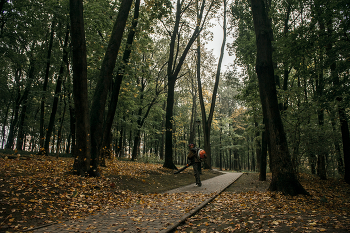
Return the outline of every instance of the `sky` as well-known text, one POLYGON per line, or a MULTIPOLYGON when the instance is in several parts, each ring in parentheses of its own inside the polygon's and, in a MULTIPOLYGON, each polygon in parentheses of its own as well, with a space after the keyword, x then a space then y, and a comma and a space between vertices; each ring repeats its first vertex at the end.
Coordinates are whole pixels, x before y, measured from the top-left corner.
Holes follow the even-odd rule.
MULTIPOLYGON (((223 35, 223 30, 221 26, 217 22, 216 26, 211 29, 211 30, 213 33, 213 41, 209 41, 207 45, 206 43, 206 48, 208 49, 212 49, 213 51, 213 53, 217 59, 217 63, 219 58, 222 43, 223 35)), ((226 66, 233 63, 234 59, 234 56, 229 56, 229 55, 227 51, 227 42, 232 43, 233 40, 230 35, 227 35, 226 38, 225 55, 224 53, 223 61, 222 65, 221 70, 224 71, 227 69, 226 66)))

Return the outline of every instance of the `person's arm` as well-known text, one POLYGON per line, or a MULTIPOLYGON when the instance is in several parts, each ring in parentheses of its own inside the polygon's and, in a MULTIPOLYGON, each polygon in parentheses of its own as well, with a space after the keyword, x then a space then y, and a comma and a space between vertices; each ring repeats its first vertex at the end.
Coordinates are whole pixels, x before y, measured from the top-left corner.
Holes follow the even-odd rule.
POLYGON ((196 155, 191 151, 193 150, 190 150, 187 157, 188 160, 193 160, 194 159, 194 155, 196 155))

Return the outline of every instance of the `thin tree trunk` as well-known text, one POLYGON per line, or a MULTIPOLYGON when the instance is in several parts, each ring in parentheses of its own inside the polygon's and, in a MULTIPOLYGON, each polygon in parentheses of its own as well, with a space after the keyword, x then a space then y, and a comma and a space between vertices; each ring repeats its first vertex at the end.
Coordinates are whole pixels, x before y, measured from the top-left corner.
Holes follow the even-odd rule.
POLYGON ((257 161, 257 168, 260 173, 261 163, 261 152, 262 154, 261 145, 261 140, 259 140, 259 136, 260 134, 258 126, 260 125, 258 123, 255 119, 254 126, 255 124, 255 150, 257 159, 256 163, 257 161))
MULTIPOLYGON (((337 139, 337 137, 333 137, 333 141, 335 149, 337 165, 337 169, 339 174, 340 174, 343 178, 345 173, 343 160, 341 155, 341 151, 339 143, 337 139)), ((330 113, 331 122, 333 133, 335 134, 337 133, 335 119, 334 115, 331 111, 330 113)))
MULTIPOLYGON (((6 145, 5 146, 6 149, 13 149, 14 143, 15 133, 18 122, 19 112, 19 110, 21 102, 21 97, 20 88, 21 87, 17 86, 17 96, 15 102, 14 110, 12 113, 11 122, 9 131, 6 145)), ((15 75, 15 79, 18 86, 19 84, 19 79, 21 75, 19 74, 22 73, 18 69, 15 75)))
POLYGON ((24 93, 21 99, 23 99, 21 101, 23 104, 20 119, 18 127, 17 147, 17 150, 21 150, 23 149, 24 135, 24 126, 27 110, 28 101, 28 97, 31 87, 32 81, 34 78, 35 61, 32 59, 31 59, 29 72, 28 79, 24 93))
POLYGON ((59 156, 60 146, 61 145, 62 131, 64 120, 66 109, 66 101, 64 101, 64 107, 62 115, 60 121, 60 123, 57 135, 57 139, 56 154, 56 158, 60 157, 59 156))
POLYGON ((71 144, 71 150, 70 148, 71 154, 75 155, 74 154, 76 142, 76 122, 74 106, 72 106, 71 100, 71 96, 69 93, 68 97, 69 101, 69 108, 70 122, 70 126, 71 144))
POLYGON ((58 106, 59 93, 61 92, 61 88, 64 74, 64 67, 67 65, 68 61, 68 53, 67 49, 69 37, 69 25, 68 23, 67 28, 63 49, 63 56, 61 65, 58 78, 57 79, 56 87, 55 92, 54 99, 51 112, 50 119, 48 127, 46 131, 46 135, 44 147, 45 151, 48 152, 49 144, 51 136, 55 122, 55 118, 58 106))
POLYGON ((51 26, 50 40, 49 42, 47 59, 46 64, 46 68, 43 86, 43 95, 41 101, 40 123, 40 131, 39 129, 40 135, 39 143, 40 145, 40 153, 44 153, 42 154, 48 153, 48 151, 45 151, 44 144, 44 138, 45 140, 44 131, 45 111, 45 100, 46 100, 45 96, 47 89, 49 74, 51 63, 51 56, 53 44, 54 34, 54 28, 56 24, 56 20, 54 16, 51 26))
MULTIPOLYGON (((165 145, 164 141, 165 137, 164 130, 163 130, 165 126, 165 117, 163 117, 162 123, 161 128, 162 126, 161 130, 162 134, 161 133, 160 150, 160 159, 163 160, 164 158, 164 143, 165 145)), ((166 109, 166 102, 164 102, 163 109, 164 112, 166 109)))
MULTIPOLYGON (((320 58, 320 64, 317 77, 316 80, 316 94, 319 101, 320 103, 322 100, 324 87, 323 66, 323 54, 321 51, 320 58)), ((326 168, 326 155, 324 150, 320 149, 318 152, 317 161, 317 174, 320 178, 321 180, 325 180, 327 179, 326 168)), ((324 109, 321 103, 318 107, 318 123, 321 131, 323 131, 324 123, 324 109)), ((319 141, 321 141, 325 140, 323 134, 319 134, 319 141)), ((320 27, 324 29, 324 25, 320 27)))
POLYGON ((193 143, 195 142, 196 132, 196 128, 197 110, 197 103, 196 99, 197 95, 197 90, 194 83, 194 80, 191 74, 191 83, 192 91, 191 89, 192 99, 192 108, 191 115, 190 128, 190 132, 189 143, 193 143))
POLYGON ((203 96, 201 83, 200 76, 200 40, 198 36, 197 52, 198 56, 197 67, 197 77, 199 96, 202 118, 202 123, 204 138, 204 150, 206 151, 207 157, 205 164, 205 168, 210 169, 212 168, 211 161, 211 146, 210 139, 211 127, 215 106, 216 98, 220 77, 221 68, 225 49, 226 39, 226 0, 224 0, 224 11, 223 34, 223 39, 221 47, 220 55, 216 73, 216 77, 214 87, 209 115, 207 120, 205 109, 203 96))
POLYGON ((9 103, 6 107, 5 115, 3 119, 2 132, 2 142, 1 149, 4 149, 5 140, 6 130, 7 121, 9 112, 10 105, 9 103))

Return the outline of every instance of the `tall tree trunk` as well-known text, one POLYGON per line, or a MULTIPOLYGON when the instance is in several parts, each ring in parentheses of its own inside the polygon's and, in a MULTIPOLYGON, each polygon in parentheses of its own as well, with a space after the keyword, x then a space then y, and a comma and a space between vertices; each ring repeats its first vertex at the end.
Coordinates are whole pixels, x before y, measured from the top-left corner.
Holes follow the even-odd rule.
POLYGON ((115 22, 111 36, 105 55, 101 68, 99 77, 94 94, 91 107, 91 115, 90 119, 91 129, 91 168, 89 172, 91 176, 98 176, 99 151, 101 148, 102 139, 103 135, 103 122, 105 111, 105 107, 108 91, 112 83, 112 76, 123 35, 126 23, 130 9, 132 4, 132 0, 122 0, 119 10, 117 18, 115 22))
MULTIPOLYGON (((339 114, 341 129, 343 145, 344 160, 345 170, 344 178, 347 183, 350 184, 350 142, 349 129, 348 122, 346 117, 346 113, 344 108, 338 106, 338 110, 339 114)), ((340 102, 341 104, 342 100, 339 96, 338 99, 339 104, 340 102)))
MULTIPOLYGON (((140 99, 140 105, 138 110, 137 119, 137 127, 136 134, 134 138, 134 144, 131 159, 133 162, 136 158, 138 153, 138 149, 140 144, 141 135, 141 131, 142 123, 141 123, 143 104, 144 95, 145 85, 144 79, 142 76, 141 81, 141 85, 140 94, 141 92, 140 99)), ((138 84, 140 84, 139 82, 138 84)))
MULTIPOLYGON (((322 45, 319 49, 320 53, 319 58, 320 56, 320 64, 316 73, 319 73, 316 77, 316 93, 319 104, 320 103, 318 107, 318 123, 320 127, 320 130, 323 131, 324 121, 324 117, 323 94, 325 85, 323 73, 324 63, 323 59, 324 55, 323 51, 323 47, 322 45)), ((327 179, 326 168, 326 153, 324 150, 320 149, 317 158, 317 175, 323 180, 327 179)), ((320 35, 319 35, 321 38, 325 30, 325 26, 323 20, 320 16, 320 4, 317 0, 315 6, 317 14, 319 18, 318 20, 320 27, 320 35)), ((323 141, 325 140, 323 135, 318 136, 320 137, 319 141, 323 141)))
MULTIPOLYGON (((173 140, 172 136, 173 132, 173 123, 172 125, 173 117, 174 91, 176 81, 181 70, 182 66, 189 51, 192 45, 196 39, 203 27, 205 20, 202 20, 203 16, 204 8, 205 4, 205 0, 202 3, 201 9, 198 18, 202 24, 201 26, 198 22, 190 38, 179 59, 177 64, 175 64, 177 60, 175 56, 175 49, 176 39, 178 34, 182 12, 182 3, 178 0, 177 0, 176 9, 176 16, 175 21, 174 28, 171 35, 171 39, 169 48, 170 50, 169 55, 167 72, 168 82, 168 93, 167 98, 166 117, 166 121, 165 125, 166 129, 165 158, 164 162, 163 167, 171 169, 177 169, 173 162, 173 140)), ((211 4, 208 11, 209 12, 213 4, 211 4)))
POLYGON ((17 71, 15 74, 15 79, 18 86, 17 85, 17 90, 16 99, 14 105, 14 110, 12 113, 12 118, 8 135, 7 141, 5 147, 7 149, 13 149, 14 140, 15 136, 15 133, 18 122, 19 112, 21 101, 21 96, 19 84, 19 79, 21 75, 21 70, 17 70, 17 71))
MULTIPOLYGON (((136 29, 138 23, 139 13, 140 0, 136 0, 134 12, 134 18, 127 38, 126 47, 123 56, 123 60, 121 65, 122 66, 118 68, 118 70, 113 86, 111 97, 111 101, 109 106, 105 125, 104 130, 103 143, 110 142, 109 137, 111 130, 116 110, 117 106, 119 93, 122 80, 124 76, 125 69, 129 61, 130 56, 132 51, 132 45, 134 40, 136 29)), ((103 144, 103 148, 107 148, 108 146, 109 145, 103 144)))
POLYGON ((141 86, 142 84, 141 92, 140 90, 141 94, 140 99, 141 105, 138 112, 137 128, 138 128, 136 133, 134 141, 134 145, 132 153, 132 161, 134 161, 137 157, 139 149, 141 137, 141 130, 140 130, 143 126, 145 122, 145 121, 149 114, 153 106, 154 106, 159 95, 162 91, 157 89, 155 95, 155 96, 152 100, 148 105, 147 109, 144 115, 142 117, 142 112, 143 106, 142 108, 143 102, 143 93, 145 89, 145 82, 142 77, 141 86))
POLYGON ((271 42, 272 38, 272 31, 263 0, 251 0, 251 2, 256 39, 257 50, 256 71, 258 76, 260 96, 263 110, 263 115, 266 119, 266 129, 268 132, 270 149, 271 153, 270 155, 272 176, 272 180, 269 187, 269 191, 280 191, 284 194, 289 195, 308 194, 299 182, 296 175, 291 162, 291 158, 288 150, 287 141, 282 122, 279 110, 276 89, 273 64, 272 59, 272 46, 271 42))
POLYGON ((61 91, 61 87, 63 79, 64 71, 64 67, 67 65, 68 61, 68 53, 67 48, 69 37, 69 25, 68 23, 67 28, 63 49, 63 56, 61 65, 58 78, 57 79, 56 87, 55 92, 54 99, 51 112, 50 119, 48 127, 46 131, 46 135, 44 147, 45 151, 48 152, 49 146, 49 144, 51 136, 55 122, 55 118, 57 110, 58 104, 59 94, 61 91))
MULTIPOLYGON (((341 134, 342 134, 343 153, 344 157, 344 178, 347 183, 350 184, 350 139, 348 121, 346 111, 344 107, 343 98, 343 93, 341 93, 336 96, 337 107, 339 116, 341 134)), ((329 60, 332 61, 330 66, 332 79, 333 79, 333 84, 335 88, 341 88, 340 83, 339 76, 336 69, 336 62, 338 58, 332 51, 334 42, 330 40, 330 42, 327 46, 327 55, 329 60)), ((332 34, 333 32, 333 28, 332 17, 327 22, 327 30, 329 38, 333 38, 332 34)), ((338 155, 338 165, 339 173, 341 174, 343 173, 342 164, 342 159, 338 155)), ((332 14, 330 9, 328 12, 332 14)))
POLYGON ((62 139, 62 131, 64 120, 66 109, 66 102, 64 99, 64 107, 62 115, 60 120, 59 121, 59 127, 57 135, 57 139, 56 154, 56 158, 60 157, 59 156, 60 147, 62 139))
POLYGON ((191 115, 190 128, 190 132, 189 143, 193 143, 195 142, 196 132, 196 128, 197 110, 197 103, 196 99, 197 95, 197 90, 194 83, 194 80, 191 74, 191 83, 192 91, 191 89, 192 99, 192 108, 191 115))
MULTIPOLYGON (((163 130, 165 126, 165 118, 163 117, 162 123, 161 128, 162 126, 161 130, 162 134, 161 133, 160 149, 160 159, 163 160, 164 158, 164 141, 165 137, 164 130, 163 130)), ((164 112, 166 109, 166 102, 164 102, 163 109, 164 112)))
POLYGON ((173 162, 173 155, 172 157, 173 151, 173 145, 172 141, 173 127, 172 120, 173 112, 174 98, 174 94, 176 78, 170 78, 169 76, 168 81, 168 93, 167 98, 166 117, 166 121, 165 126, 166 130, 165 135, 166 138, 165 143, 165 158, 163 166, 164 167, 172 169, 176 169, 176 167, 173 162))
POLYGON ((35 60, 31 59, 30 66, 30 68, 28 76, 28 81, 27 81, 24 93, 21 99, 22 104, 23 102, 22 109, 20 119, 18 127, 17 146, 17 150, 21 150, 23 149, 24 131, 24 125, 26 116, 28 101, 28 97, 32 83, 32 80, 34 80, 35 60))
MULTIPOLYGON (((317 160, 317 175, 321 178, 319 179, 325 180, 327 179, 326 168, 326 155, 324 150, 320 149, 318 153, 317 160)), ((323 58, 321 61, 320 73, 318 76, 318 80, 316 80, 316 87, 317 97, 321 103, 322 99, 324 87, 323 73, 322 62, 323 58)), ((320 130, 323 131, 324 121, 324 113, 323 106, 318 106, 319 110, 318 111, 318 123, 320 127, 320 130)), ((319 141, 323 141, 325 140, 323 135, 319 135, 319 141)), ((322 57, 322 53, 321 56, 322 57)))
MULTIPOLYGON (((344 177, 345 173, 343 160, 341 155, 341 151, 339 143, 337 139, 337 137, 333 137, 333 141, 336 155, 335 154, 337 163, 337 169, 339 174, 344 177)), ((332 129, 334 134, 337 134, 335 118, 334 114, 331 110, 330 114, 332 129)))
POLYGON ((90 168, 91 152, 90 126, 89 117, 88 95, 87 80, 87 72, 86 47, 84 26, 83 7, 83 0, 70 0, 70 11, 71 33, 71 38, 73 50, 73 91, 76 120, 76 142, 74 154, 75 158, 73 169, 74 173, 82 176, 86 176, 90 168))
POLYGON ((76 142, 76 124, 75 111, 73 105, 72 107, 71 98, 70 100, 71 95, 69 93, 68 97, 69 101, 69 108, 70 122, 70 126, 71 144, 71 154, 74 154, 76 142))
MULTIPOLYGON (((287 91, 288 86, 289 72, 289 65, 287 60, 289 59, 285 58, 283 65, 284 72, 283 73, 283 90, 286 91, 287 91)), ((288 7, 287 5, 286 19, 285 17, 284 28, 284 34, 285 38, 287 38, 289 30, 289 21, 291 9, 291 1, 287 1, 288 7)), ((282 106, 279 108, 283 111, 287 110, 288 106, 288 99, 286 99, 284 103, 281 103, 282 106)), ((285 43, 285 47, 287 47, 290 45, 286 44, 285 43)))
POLYGON ((6 130, 7 121, 9 113, 10 105, 12 104, 8 103, 10 104, 7 104, 5 113, 2 124, 2 136, 1 149, 4 149, 5 140, 6 130))
POLYGON ((209 115, 207 120, 205 109, 203 96, 200 77, 200 39, 198 39, 197 46, 198 61, 197 62, 197 78, 199 94, 199 98, 200 102, 202 118, 202 123, 204 138, 204 150, 206 151, 207 157, 205 164, 205 168, 210 169, 212 168, 211 159, 211 146, 210 139, 211 127, 215 106, 217 93, 220 77, 222 62, 224 54, 226 41, 226 0, 224 0, 224 11, 223 34, 223 38, 218 65, 217 68, 216 77, 214 87, 209 115))
POLYGON ((55 16, 54 18, 51 25, 50 42, 49 40, 48 52, 47 57, 45 74, 43 86, 43 95, 41 101, 40 123, 40 131, 39 129, 40 135, 39 143, 40 145, 40 153, 48 153, 48 151, 45 151, 44 144, 44 138, 45 140, 44 131, 45 111, 45 102, 46 98, 45 96, 47 89, 49 74, 51 63, 51 56, 53 44, 54 34, 54 29, 56 22, 55 16))

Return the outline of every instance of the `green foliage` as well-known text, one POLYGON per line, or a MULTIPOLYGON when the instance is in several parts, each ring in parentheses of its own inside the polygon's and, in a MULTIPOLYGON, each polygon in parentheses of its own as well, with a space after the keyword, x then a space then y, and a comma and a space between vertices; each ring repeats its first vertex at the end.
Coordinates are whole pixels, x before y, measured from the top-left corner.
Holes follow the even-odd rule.
MULTIPOLYGON (((339 125, 334 114, 337 110, 335 99, 341 97, 347 99, 348 95, 344 88, 348 85, 348 64, 348 59, 343 59, 344 48, 349 49, 349 44, 345 45, 343 41, 349 36, 348 32, 344 33, 344 28, 348 28, 348 16, 349 11, 345 4, 340 1, 330 2, 318 2, 272 1, 269 10, 274 37, 273 45, 274 49, 273 59, 275 64, 276 83, 283 121, 288 140, 290 153, 297 162, 297 166, 305 168, 310 166, 311 157, 323 154, 327 155, 329 172, 336 169, 336 164, 331 164, 337 153, 334 148, 335 143, 340 143, 340 131, 333 131, 339 129, 339 125), (322 112, 324 116, 324 125, 320 124, 319 117, 322 112)), ((230 51, 235 51, 237 63, 243 67, 243 78, 244 84, 238 97, 242 100, 249 110, 247 112, 252 121, 261 121, 259 90, 254 68, 255 64, 255 39, 248 1, 235 1, 231 6, 232 20, 231 25, 236 28, 235 40, 230 51)), ((349 108, 348 101, 339 102, 344 108, 349 108)))
MULTIPOLYGON (((348 111, 350 100, 348 92, 349 80, 349 6, 342 1, 323 2, 321 8, 319 1, 272 1, 269 13, 274 32, 274 57, 278 96, 290 152, 300 169, 310 170, 311 157, 323 153, 327 154, 329 173, 336 168, 335 156, 338 152, 335 148, 335 143, 341 143, 337 109, 338 105, 348 111), (324 114, 324 125, 319 124, 318 115, 322 110, 324 114)), ((23 105, 22 98, 26 87, 30 88, 24 128, 27 136, 27 149, 38 151, 40 103, 43 97, 45 101, 45 126, 48 122, 56 82, 61 65, 64 36, 69 27, 69 1, 40 0, 36 1, 25 0, 21 1, 6 1, 1 18, 0 45, 0 101, 1 129, 9 129, 16 115, 21 116, 23 105), (51 28, 54 35, 47 92, 43 93, 42 88, 46 68, 51 28), (34 64, 34 80, 29 83, 28 76, 32 64, 34 64)), ((112 134, 112 144, 123 149, 126 155, 133 146, 134 137, 140 129, 143 148, 140 152, 139 160, 159 162, 164 130, 163 120, 165 116, 166 67, 170 44, 168 31, 174 20, 173 4, 167 0, 148 0, 141 4, 139 21, 130 59, 125 69, 112 134), (144 125, 140 126, 137 122, 145 117, 144 125), (151 103, 152 107, 146 118, 146 112, 151 103)), ((241 163, 247 165, 257 146, 255 142, 260 141, 263 128, 258 82, 255 72, 255 61, 256 53, 255 36, 249 1, 235 0, 231 6, 231 31, 234 41, 228 45, 228 52, 235 55, 234 65, 221 78, 211 132, 213 151, 213 161, 217 160, 220 153, 227 159, 234 155, 239 155, 241 163)), ((93 96, 97 80, 120 2, 105 0, 84 1, 84 14, 87 51, 89 98, 93 96)), ((192 112, 193 96, 197 94, 196 67, 197 54, 190 50, 176 85, 174 113, 174 146, 179 160, 186 152, 186 145, 190 134, 192 113, 201 118, 198 101, 196 112, 192 112)), ((55 126, 55 138, 62 118, 63 119, 62 138, 66 146, 71 139, 70 132, 69 107, 73 106, 72 87, 71 56, 65 65, 64 80, 55 126)), ((207 115, 212 97, 211 91, 216 70, 217 58, 203 46, 212 36, 208 30, 213 25, 207 24, 202 32, 201 79, 207 115)), ((184 16, 178 42, 180 54, 197 17, 191 4, 184 16)), ((126 47, 126 38, 133 16, 131 9, 115 71, 121 66, 123 52, 126 47)), ((220 4, 216 2, 210 18, 218 16, 220 4)), ((195 139, 203 145, 202 126, 195 139)), ((2 142, 6 143, 7 131, 1 133, 2 142)))

